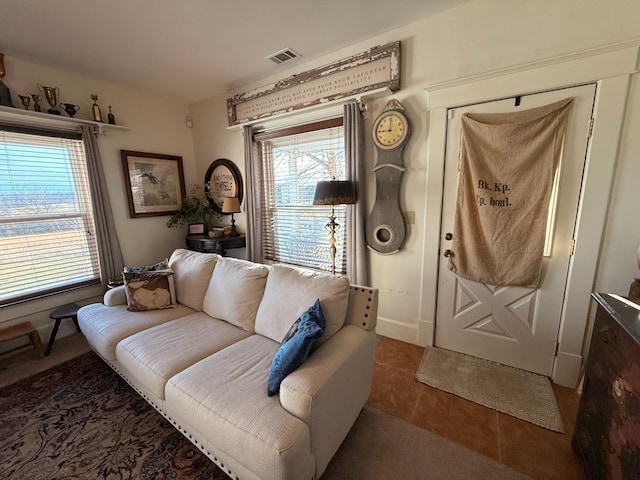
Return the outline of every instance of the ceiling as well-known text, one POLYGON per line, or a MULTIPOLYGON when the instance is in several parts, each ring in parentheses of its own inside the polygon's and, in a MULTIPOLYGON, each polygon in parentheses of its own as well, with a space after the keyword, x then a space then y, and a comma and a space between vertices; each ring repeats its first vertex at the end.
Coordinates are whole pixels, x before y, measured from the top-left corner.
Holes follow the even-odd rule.
POLYGON ((0 51, 7 57, 13 57, 60 70, 121 85, 184 102, 188 104, 255 81, 301 62, 307 61, 374 36, 465 3, 469 0, 163 0, 0 0, 0 51), (289 47, 303 56, 279 66, 264 57, 289 47))

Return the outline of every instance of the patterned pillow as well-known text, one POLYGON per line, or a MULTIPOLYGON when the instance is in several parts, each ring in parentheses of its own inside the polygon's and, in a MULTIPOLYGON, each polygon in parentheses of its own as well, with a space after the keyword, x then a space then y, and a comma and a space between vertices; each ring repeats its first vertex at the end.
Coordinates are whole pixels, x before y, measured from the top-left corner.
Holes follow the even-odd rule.
POLYGON ((174 308, 177 306, 175 294, 174 282, 173 278, 174 272, 168 268, 162 270, 135 272, 124 272, 123 275, 127 300, 128 310, 137 312, 169 308, 174 308))
POLYGON ((123 273, 136 273, 153 271, 164 270, 168 268, 168 259, 165 258, 164 260, 153 265, 148 266, 134 267, 124 267, 123 273))
POLYGON ((280 385, 284 378, 302 365, 309 355, 312 349, 315 339, 321 337, 324 332, 326 325, 326 321, 318 298, 313 306, 303 313, 300 316, 293 324, 273 358, 272 364, 268 379, 268 386, 267 390, 268 396, 272 396, 279 392, 280 385))

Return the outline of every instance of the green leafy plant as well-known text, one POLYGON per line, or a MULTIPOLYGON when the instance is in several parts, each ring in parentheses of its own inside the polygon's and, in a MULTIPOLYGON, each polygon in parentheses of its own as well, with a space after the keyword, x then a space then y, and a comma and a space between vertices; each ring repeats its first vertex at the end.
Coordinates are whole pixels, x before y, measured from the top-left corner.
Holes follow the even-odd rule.
POLYGON ((182 204, 177 212, 168 220, 167 225, 170 228, 175 228, 195 223, 203 223, 209 227, 214 218, 221 220, 222 216, 216 212, 211 204, 208 200, 203 185, 194 184, 188 194, 183 199, 182 204))

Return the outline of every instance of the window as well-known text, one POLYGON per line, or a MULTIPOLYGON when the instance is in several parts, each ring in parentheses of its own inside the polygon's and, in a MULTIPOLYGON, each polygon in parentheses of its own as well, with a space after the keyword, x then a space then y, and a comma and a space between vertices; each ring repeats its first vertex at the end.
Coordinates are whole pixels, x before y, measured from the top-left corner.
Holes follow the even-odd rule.
MULTIPOLYGON (((275 131, 256 133, 253 138, 261 160, 263 198, 258 216, 261 222, 263 256, 265 260, 330 271, 331 265, 329 246, 329 233, 325 227, 329 220, 331 206, 312 206, 317 181, 333 179, 346 180, 343 118, 332 119, 275 131)), ((336 272, 344 274, 346 270, 345 240, 346 208, 343 204, 335 207, 336 222, 340 225, 336 233, 336 272)))
POLYGON ((86 285, 100 283, 100 274, 90 193, 89 189, 84 149, 80 135, 11 128, 0 125, 0 279, 0 307, 86 285))

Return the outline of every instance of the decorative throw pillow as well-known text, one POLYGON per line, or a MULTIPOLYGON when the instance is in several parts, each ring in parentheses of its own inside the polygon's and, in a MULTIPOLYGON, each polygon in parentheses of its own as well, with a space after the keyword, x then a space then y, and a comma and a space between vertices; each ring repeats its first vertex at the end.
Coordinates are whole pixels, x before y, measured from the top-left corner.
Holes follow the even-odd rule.
POLYGON ((136 273, 153 271, 164 270, 168 268, 168 259, 165 258, 164 260, 153 265, 148 266, 132 267, 124 267, 123 273, 136 273))
POLYGON ((299 318, 294 322, 279 348, 274 356, 268 379, 268 396, 272 396, 278 393, 281 383, 285 377, 300 367, 310 354, 315 339, 321 337, 324 332, 326 325, 326 321, 320 303, 319 298, 308 310, 301 314, 299 318))
POLYGON ((124 272, 123 275, 127 300, 128 310, 138 312, 176 307, 175 291, 173 278, 174 272, 169 269, 138 272, 124 272))

